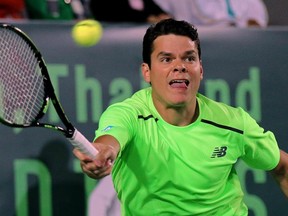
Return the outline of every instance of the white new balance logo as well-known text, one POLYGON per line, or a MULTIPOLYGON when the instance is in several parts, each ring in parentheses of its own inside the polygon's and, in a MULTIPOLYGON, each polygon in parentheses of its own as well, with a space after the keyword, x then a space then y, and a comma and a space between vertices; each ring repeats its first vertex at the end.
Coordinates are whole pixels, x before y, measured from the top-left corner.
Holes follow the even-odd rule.
POLYGON ((211 158, 222 157, 226 155, 227 147, 225 146, 221 146, 223 147, 215 147, 215 148, 211 156, 211 158))

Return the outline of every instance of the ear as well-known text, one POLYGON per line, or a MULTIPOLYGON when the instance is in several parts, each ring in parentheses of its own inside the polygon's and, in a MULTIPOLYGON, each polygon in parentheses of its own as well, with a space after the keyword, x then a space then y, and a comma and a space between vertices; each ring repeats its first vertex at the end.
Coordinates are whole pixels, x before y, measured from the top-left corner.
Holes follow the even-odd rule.
POLYGON ((202 80, 203 79, 204 71, 202 63, 202 60, 200 60, 200 80, 202 80))
POLYGON ((150 75, 150 69, 148 64, 146 63, 142 63, 141 68, 143 78, 145 81, 145 82, 149 83, 151 82, 150 75))

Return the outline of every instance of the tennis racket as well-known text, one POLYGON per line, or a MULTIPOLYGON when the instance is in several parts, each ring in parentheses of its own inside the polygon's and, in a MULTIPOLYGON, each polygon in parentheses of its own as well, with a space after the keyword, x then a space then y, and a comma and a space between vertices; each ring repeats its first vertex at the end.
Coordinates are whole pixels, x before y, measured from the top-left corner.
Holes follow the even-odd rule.
POLYGON ((7 126, 24 128, 31 127, 42 127, 56 130, 62 133, 71 143, 75 147, 94 160, 98 152, 94 147, 71 123, 68 119, 56 95, 51 81, 48 72, 46 65, 42 56, 33 42, 21 29, 9 24, 0 24, 0 121, 7 126), (51 101, 64 127, 41 122, 40 121, 46 112, 50 101, 51 101))

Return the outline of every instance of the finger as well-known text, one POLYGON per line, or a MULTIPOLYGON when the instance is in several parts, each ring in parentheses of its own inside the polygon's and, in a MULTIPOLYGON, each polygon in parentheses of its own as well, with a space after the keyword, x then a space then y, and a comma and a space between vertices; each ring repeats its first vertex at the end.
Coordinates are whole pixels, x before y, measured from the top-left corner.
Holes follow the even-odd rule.
POLYGON ((81 161, 80 163, 83 170, 86 171, 90 171, 92 172, 100 168, 95 164, 96 163, 90 161, 90 162, 85 161, 81 161))
POLYGON ((87 166, 87 164, 81 162, 80 164, 81 164, 82 171, 87 175, 92 178, 100 178, 100 174, 99 176, 100 173, 95 172, 95 169, 92 169, 91 166, 87 166))
POLYGON ((107 163, 103 166, 96 166, 96 169, 93 170, 93 167, 91 170, 95 171, 93 172, 97 174, 100 173, 104 173, 108 171, 109 173, 112 169, 112 164, 107 163))
POLYGON ((86 165, 82 166, 82 169, 85 174, 92 178, 97 179, 98 179, 110 174, 111 172, 111 167, 101 168, 100 169, 98 168, 94 170, 92 170, 86 166, 84 166, 86 165))
POLYGON ((78 150, 80 149, 74 148, 73 151, 74 156, 78 158, 80 161, 84 161, 87 162, 87 163, 92 161, 92 159, 91 159, 86 155, 84 154, 80 151, 78 150))
POLYGON ((92 173, 96 176, 98 177, 96 178, 101 178, 107 175, 111 174, 111 167, 108 168, 99 170, 96 170, 92 173))
POLYGON ((75 156, 80 160, 81 160, 86 156, 84 154, 80 152, 77 148, 74 148, 72 152, 73 152, 74 156, 75 156))

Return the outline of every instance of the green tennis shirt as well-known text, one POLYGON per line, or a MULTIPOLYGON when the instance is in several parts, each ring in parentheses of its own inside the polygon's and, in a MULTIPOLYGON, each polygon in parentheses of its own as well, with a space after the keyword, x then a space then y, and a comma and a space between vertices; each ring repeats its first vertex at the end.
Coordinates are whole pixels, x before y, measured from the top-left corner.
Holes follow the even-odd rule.
POLYGON ((103 114, 100 119, 96 137, 106 134, 112 135, 119 141, 121 148, 113 167, 112 174, 114 185, 122 206, 122 214, 127 216, 192 215, 240 216, 249 214, 247 208, 243 201, 243 193, 234 166, 238 159, 242 159, 250 166, 257 169, 270 170, 276 166, 280 157, 278 145, 272 132, 264 131, 249 114, 240 108, 236 108, 211 100, 200 94, 196 95, 200 113, 197 120, 190 125, 181 127, 171 125, 164 121, 154 107, 151 96, 151 87, 136 92, 132 97, 121 102, 111 105, 103 114))

